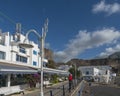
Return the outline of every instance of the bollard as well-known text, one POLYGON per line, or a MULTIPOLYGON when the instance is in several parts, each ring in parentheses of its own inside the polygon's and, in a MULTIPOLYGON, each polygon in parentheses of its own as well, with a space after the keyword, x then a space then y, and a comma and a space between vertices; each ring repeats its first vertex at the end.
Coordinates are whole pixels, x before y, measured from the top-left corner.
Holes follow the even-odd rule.
POLYGON ((78 96, 80 96, 80 91, 78 91, 78 96))
POLYGON ((52 94, 52 90, 50 90, 50 96, 54 96, 52 94))
POLYGON ((65 96, 65 89, 63 84, 63 96, 65 96))

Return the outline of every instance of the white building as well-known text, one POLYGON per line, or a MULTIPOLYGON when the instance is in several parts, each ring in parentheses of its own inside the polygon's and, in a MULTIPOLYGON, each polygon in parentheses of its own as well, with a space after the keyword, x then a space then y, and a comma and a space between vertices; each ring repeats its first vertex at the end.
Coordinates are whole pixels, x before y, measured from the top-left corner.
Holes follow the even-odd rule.
MULTIPOLYGON (((39 68, 40 71, 41 65, 41 58, 39 54, 40 54, 40 51, 38 47, 38 44, 35 44, 34 42, 27 40, 29 42, 35 47, 28 49, 23 48, 18 45, 21 41, 22 44, 23 40, 24 42, 25 36, 19 33, 13 34, 15 35, 10 35, 10 33, 8 32, 0 32, 0 74, 6 74, 7 76, 7 83, 6 81, 8 88, 10 85, 10 78, 11 74, 30 74, 37 73, 39 68)), ((68 72, 67 71, 59 70, 54 69, 46 68, 43 67, 43 71, 47 73, 53 73, 64 74, 68 74, 68 72)), ((44 59, 44 62, 47 62, 47 59, 44 59)))
POLYGON ((89 76, 87 77, 93 77, 93 79, 100 82, 104 82, 108 83, 110 80, 111 72, 110 74, 111 67, 109 66, 82 66, 78 68, 79 71, 80 69, 82 76, 87 76, 85 77, 89 76))
POLYGON ((61 65, 57 68, 60 70, 69 71, 70 67, 71 66, 65 65, 61 65))

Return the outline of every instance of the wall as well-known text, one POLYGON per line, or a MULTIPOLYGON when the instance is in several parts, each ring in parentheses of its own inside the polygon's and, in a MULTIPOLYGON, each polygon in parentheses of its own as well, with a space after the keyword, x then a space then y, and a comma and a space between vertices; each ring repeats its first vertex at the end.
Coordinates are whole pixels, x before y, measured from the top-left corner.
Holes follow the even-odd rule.
MULTIPOLYGON (((20 35, 19 42, 17 39, 17 35, 13 34, 15 35, 10 35, 9 32, 5 32, 7 33, 1 33, 3 38, 4 35, 4 40, 5 44, 3 45, 0 44, 0 51, 4 52, 6 53, 6 57, 5 59, 6 61, 17 62, 14 64, 20 63, 18 64, 25 65, 26 65, 38 68, 39 67, 41 67, 41 59, 38 53, 41 53, 38 51, 40 51, 38 47, 38 44, 35 44, 35 43, 28 40, 26 41, 29 42, 35 47, 29 49, 25 49, 25 51, 26 53, 19 52, 21 51, 19 50, 20 48, 18 44, 23 42, 25 38, 25 36, 21 34, 20 35), (27 58, 27 63, 23 63, 18 61, 16 61, 16 54, 17 54, 19 55, 27 58), (36 54, 33 53, 33 51, 36 51, 36 54)), ((44 62, 47 62, 46 58, 45 60, 44 58, 44 62)))

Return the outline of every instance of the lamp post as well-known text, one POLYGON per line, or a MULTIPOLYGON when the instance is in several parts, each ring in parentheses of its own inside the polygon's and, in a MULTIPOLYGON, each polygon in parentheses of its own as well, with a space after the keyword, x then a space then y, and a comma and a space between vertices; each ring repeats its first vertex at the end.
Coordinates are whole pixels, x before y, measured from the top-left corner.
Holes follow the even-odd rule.
POLYGON ((77 82, 77 77, 76 79, 77 75, 77 74, 76 70, 77 72, 76 68, 77 70, 76 63, 72 62, 73 67, 74 65, 74 70, 75 80, 74 81, 76 86, 77 82))
POLYGON ((40 41, 41 49, 39 48, 41 55, 41 86, 40 90, 41 88, 40 92, 40 96, 44 96, 43 87, 43 69, 44 55, 44 43, 46 35, 46 33, 48 30, 48 19, 47 19, 44 25, 44 27, 42 27, 42 36, 35 30, 33 29, 29 30, 26 34, 26 36, 23 43, 20 43, 19 46, 26 48, 32 48, 33 46, 33 45, 26 43, 27 38, 28 40, 28 35, 32 32, 34 32, 36 35, 36 37, 37 35, 40 41))
POLYGON ((76 74, 77 76, 76 72, 77 74, 76 69, 76 64, 74 64, 75 70, 74 68, 75 75, 74 73, 75 77, 75 85, 77 84, 77 80, 76 77, 77 77, 76 74))
POLYGON ((75 63, 75 83, 77 86, 77 68, 75 63))

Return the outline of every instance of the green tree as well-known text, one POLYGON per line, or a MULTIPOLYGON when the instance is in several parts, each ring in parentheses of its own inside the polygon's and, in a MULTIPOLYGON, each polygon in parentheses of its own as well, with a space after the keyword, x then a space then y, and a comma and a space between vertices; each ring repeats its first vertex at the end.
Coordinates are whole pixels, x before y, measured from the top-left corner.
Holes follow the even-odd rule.
POLYGON ((48 63, 45 65, 49 68, 57 69, 56 68, 56 63, 52 60, 48 60, 48 63))
POLYGON ((69 69, 69 72, 73 75, 73 78, 75 78, 75 75, 76 75, 76 78, 79 78, 81 74, 81 72, 79 71, 77 69, 75 70, 75 67, 72 67, 69 69), (76 72, 75 72, 76 71, 76 72), (76 73, 76 74, 75 74, 76 73))
POLYGON ((52 83, 58 83, 58 78, 57 80, 58 76, 57 74, 54 74, 50 77, 52 77, 52 83))
POLYGON ((35 88, 36 87, 36 83, 40 82, 40 75, 38 74, 33 74, 35 75, 31 74, 25 74, 24 76, 26 83, 28 83, 30 87, 31 88, 35 88))

